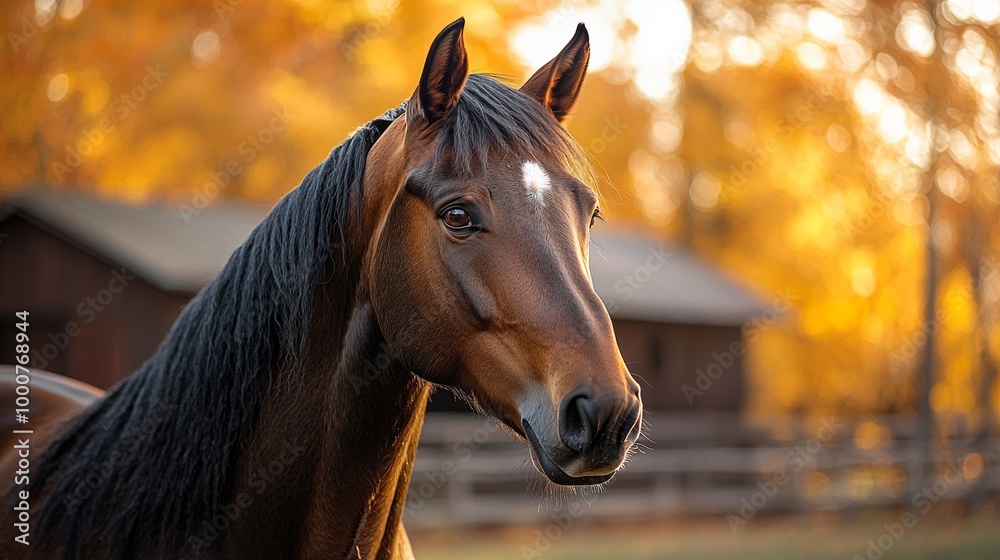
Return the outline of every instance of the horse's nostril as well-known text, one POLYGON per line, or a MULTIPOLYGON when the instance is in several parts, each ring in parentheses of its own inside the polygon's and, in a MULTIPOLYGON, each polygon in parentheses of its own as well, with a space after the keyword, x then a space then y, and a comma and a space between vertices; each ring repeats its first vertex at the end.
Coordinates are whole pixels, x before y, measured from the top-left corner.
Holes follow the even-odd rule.
POLYGON ((637 398, 641 398, 640 395, 640 385, 634 379, 629 382, 630 390, 631 394, 637 398))
POLYGON ((599 418, 597 405, 589 396, 577 394, 566 398, 562 403, 559 425, 560 438, 569 449, 577 453, 581 452, 587 448, 597 432, 599 418))
POLYGON ((626 442, 632 434, 639 421, 641 405, 637 398, 636 401, 624 415, 622 419, 621 426, 617 435, 617 442, 626 442))

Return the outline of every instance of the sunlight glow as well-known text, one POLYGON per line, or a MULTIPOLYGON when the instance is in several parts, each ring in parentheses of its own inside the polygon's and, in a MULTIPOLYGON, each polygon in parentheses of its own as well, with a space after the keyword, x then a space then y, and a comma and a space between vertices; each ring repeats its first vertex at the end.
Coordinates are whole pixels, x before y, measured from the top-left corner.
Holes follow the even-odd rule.
POLYGON ((1000 166, 1000 138, 993 138, 989 143, 989 147, 988 154, 991 164, 994 165, 1000 166))
POLYGON ((821 40, 827 43, 837 43, 844 39, 845 33, 845 28, 844 23, 841 19, 827 11, 819 8, 810 10, 807 22, 808 29, 811 34, 821 40))
POLYGON ((562 48, 578 22, 586 23, 591 39, 591 58, 589 67, 591 71, 600 71, 615 63, 632 76, 639 91, 652 99, 662 99, 675 89, 676 81, 672 75, 680 72, 686 65, 692 40, 692 26, 690 14, 685 3, 679 0, 662 1, 654 0, 632 0, 623 6, 611 0, 600 0, 593 5, 581 6, 576 2, 568 0, 549 11, 543 18, 537 18, 519 26, 510 36, 512 50, 522 63, 533 70, 544 64, 562 48), (617 31, 632 26, 636 31, 630 38, 617 31))
POLYGON ((967 169, 973 169, 977 167, 978 159, 975 148, 966 136, 961 130, 952 130, 948 136, 948 149, 954 160, 967 169))
POLYGON ((682 1, 632 0, 627 4, 626 11, 629 18, 638 28, 630 44, 631 57, 630 62, 636 74, 636 85, 643 94, 652 99, 659 99, 672 92, 676 94, 678 87, 675 75, 682 71, 687 62, 692 40, 692 21, 687 7, 682 1))
POLYGON ((691 16, 683 2, 662 2, 654 0, 632 0, 626 7, 629 18, 639 27, 631 44, 631 62, 638 68, 649 66, 654 66, 663 71, 673 73, 682 70, 687 60, 692 38, 691 16), (668 25, 670 29, 665 31, 662 25, 668 25))
POLYGON ((935 219, 931 229, 931 234, 933 243, 938 252, 945 254, 949 253, 955 246, 956 236, 955 228, 949 220, 942 218, 935 219))
POLYGON ((861 80, 855 85, 853 93, 854 102, 862 113, 870 115, 876 113, 881 110, 886 101, 883 91, 876 83, 866 78, 861 80))
POLYGON ((878 131, 881 137, 888 143, 895 143, 901 140, 907 135, 908 131, 906 110, 896 100, 888 102, 879 115, 878 122, 878 131))
POLYGON ((959 21, 966 22, 972 22, 976 21, 988 25, 1000 23, 1000 0, 948 0, 943 4, 945 17, 952 20, 952 16, 959 21))
POLYGON ((946 167, 938 172, 935 180, 939 189, 942 193, 960 203, 965 201, 969 193, 969 185, 962 174, 953 167, 946 167))
POLYGON ((983 23, 990 24, 1000 22, 1000 0, 978 0, 972 4, 972 13, 975 19, 983 23))
POLYGON ((779 4, 772 8, 773 12, 772 19, 774 32, 779 36, 781 41, 786 44, 793 44, 801 39, 806 24, 801 14, 791 7, 783 4, 779 4))
POLYGON ((935 44, 933 25, 929 14, 921 8, 912 7, 903 14, 896 32, 896 38, 898 43, 902 48, 925 58, 930 56, 934 52, 935 44))
POLYGON ((851 288, 857 294, 862 297, 869 297, 875 290, 875 272, 869 264, 858 264, 851 271, 851 288))
POLYGON ((706 172, 703 172, 696 175, 690 186, 690 198, 695 207, 704 211, 709 211, 715 208, 718 202, 720 191, 720 186, 718 180, 712 175, 706 172))
POLYGON ((84 3, 83 0, 65 0, 60 5, 60 17, 64 20, 69 21, 75 19, 82 11, 84 7, 84 3))
POLYGON ((221 51, 221 42, 219 36, 212 30, 200 32, 195 38, 192 44, 191 50, 196 66, 203 67, 213 62, 219 55, 221 51))
POLYGON ((763 57, 763 52, 759 43, 753 39, 749 37, 741 35, 733 38, 730 42, 728 48, 728 53, 731 59, 736 63, 743 66, 755 66, 759 64, 763 57))
POLYGON ((891 80, 897 77, 899 72, 899 66, 893 57, 887 53, 883 52, 877 55, 875 67, 876 71, 881 79, 885 81, 891 80))
POLYGON ((795 50, 799 63, 805 68, 812 71, 822 70, 827 64, 827 55, 825 50, 818 44, 811 42, 803 42, 796 46, 795 50))
POLYGON ((662 160, 655 155, 643 149, 636 149, 629 158, 628 166, 632 179, 632 186, 643 201, 642 211, 646 218, 654 224, 664 225, 679 206, 675 193, 670 190, 672 181, 664 181, 659 171, 663 168, 662 160))
MULTIPOLYGON (((565 43, 565 39, 552 32, 543 25, 523 25, 513 33, 510 40, 515 54, 532 73, 546 63, 565 43)), ((591 69, 595 64, 591 59, 591 69)))
POLYGON ((839 46, 837 50, 838 55, 845 68, 851 72, 856 72, 862 68, 870 59, 871 55, 868 49, 857 41, 849 40, 839 46))
POLYGON ((36 20, 41 21, 46 21, 52 17, 55 13, 57 8, 57 0, 35 0, 34 7, 35 5, 36 20))
POLYGON ((70 83, 69 76, 65 73, 59 73, 52 77, 48 83, 47 92, 48 99, 53 102, 58 102, 65 98, 68 92, 70 83))
POLYGON ((559 12, 557 17, 525 24, 519 27, 511 36, 510 41, 514 53, 532 72, 546 63, 559 52, 571 36, 577 23, 581 21, 586 22, 591 44, 591 56, 589 67, 592 71, 599 71, 607 67, 617 54, 615 32, 608 22, 606 15, 597 9, 579 9, 570 14, 559 12))
POLYGON ((674 99, 679 92, 679 84, 676 79, 672 74, 665 73, 654 67, 638 67, 635 73, 634 84, 636 87, 647 99, 656 100, 674 99))
POLYGON ((715 44, 710 41, 700 41, 694 44, 693 61, 699 70, 708 73, 713 73, 721 67, 724 61, 723 53, 715 44))
POLYGON ((667 153, 672 152, 677 149, 683 136, 683 123, 680 119, 662 118, 656 120, 652 126, 650 134, 651 146, 656 151, 660 153, 667 153))
POLYGON ((910 136, 905 143, 904 151, 907 159, 915 165, 922 169, 926 169, 930 164, 931 158, 931 147, 928 139, 927 130, 923 131, 918 131, 910 136))
POLYGON ((852 141, 851 133, 845 128, 837 123, 833 123, 828 127, 825 138, 830 149, 838 153, 842 153, 851 147, 852 141))

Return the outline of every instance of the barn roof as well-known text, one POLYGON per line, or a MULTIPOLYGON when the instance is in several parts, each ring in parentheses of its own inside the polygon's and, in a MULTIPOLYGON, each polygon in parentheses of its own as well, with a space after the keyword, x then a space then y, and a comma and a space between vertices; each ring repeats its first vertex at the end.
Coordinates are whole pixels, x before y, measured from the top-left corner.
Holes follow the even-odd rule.
POLYGON ((270 205, 219 204, 185 217, 180 213, 180 204, 135 206, 109 202, 78 194, 60 193, 40 189, 27 191, 4 204, 22 212, 105 258, 125 267, 153 285, 170 292, 195 293, 214 278, 234 251, 270 210, 270 205))
POLYGON ((595 227, 590 259, 591 274, 595 288, 614 318, 685 324, 740 325, 765 310, 765 303, 746 287, 720 270, 717 266, 702 259, 689 250, 638 232, 618 231, 602 231, 595 227))
MULTIPOLYGON (((0 221, 18 211, 107 259, 125 267, 159 288, 169 292, 194 293, 214 278, 232 253, 271 209, 269 204, 248 204, 229 201, 213 204, 193 214, 183 215, 179 204, 134 206, 104 201, 78 194, 58 193, 41 189, 28 191, 5 202, 0 221)), ((744 287, 689 251, 637 232, 603 231, 597 228, 591 253, 591 270, 595 288, 615 318, 682 324, 739 325, 764 310, 762 303, 744 287)))

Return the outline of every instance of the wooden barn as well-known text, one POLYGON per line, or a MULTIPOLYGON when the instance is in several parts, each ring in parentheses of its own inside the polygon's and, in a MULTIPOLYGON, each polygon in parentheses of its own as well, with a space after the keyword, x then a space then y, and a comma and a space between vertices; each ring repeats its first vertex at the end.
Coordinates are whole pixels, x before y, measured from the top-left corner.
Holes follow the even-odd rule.
MULTIPOLYGON (((268 212, 270 206, 218 203, 194 214, 182 214, 177 207, 152 205, 135 207, 109 203, 80 195, 33 190, 6 201, 0 208, 0 316, 9 317, 21 309, 30 311, 33 365, 107 388, 137 369, 155 350, 186 301, 217 274, 230 254, 268 212)), ((650 384, 644 390, 644 401, 648 409, 679 411, 697 409, 739 412, 745 391, 742 352, 731 351, 742 343, 741 326, 763 311, 762 303, 737 283, 687 251, 633 232, 608 232, 597 229, 591 256, 592 277, 597 291, 611 311, 621 351, 630 368, 650 384), (713 389, 693 398, 682 387, 693 387, 713 367, 713 389)), ((0 339, 13 340, 13 321, 0 322, 0 339)), ((436 396, 431 407, 446 410, 455 406, 448 396, 436 396)), ((12 344, 0 346, 0 363, 13 363, 12 344)))

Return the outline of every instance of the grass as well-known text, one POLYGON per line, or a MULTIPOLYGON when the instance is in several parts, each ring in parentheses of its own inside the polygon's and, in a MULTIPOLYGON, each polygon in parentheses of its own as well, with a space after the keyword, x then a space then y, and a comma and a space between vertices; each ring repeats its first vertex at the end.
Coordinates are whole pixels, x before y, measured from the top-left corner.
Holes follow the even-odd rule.
POLYGON ((884 526, 899 523, 901 512, 882 511, 860 514, 850 520, 831 514, 818 514, 807 518, 755 519, 734 534, 723 517, 690 520, 647 521, 625 525, 597 525, 580 522, 563 530, 556 527, 521 527, 512 529, 443 531, 410 534, 416 557, 421 560, 499 560, 541 558, 548 560, 649 560, 658 559, 697 560, 800 560, 854 559, 889 560, 1000 560, 1000 518, 993 516, 974 519, 946 512, 918 520, 916 525, 896 532, 898 538, 889 534, 884 526))

